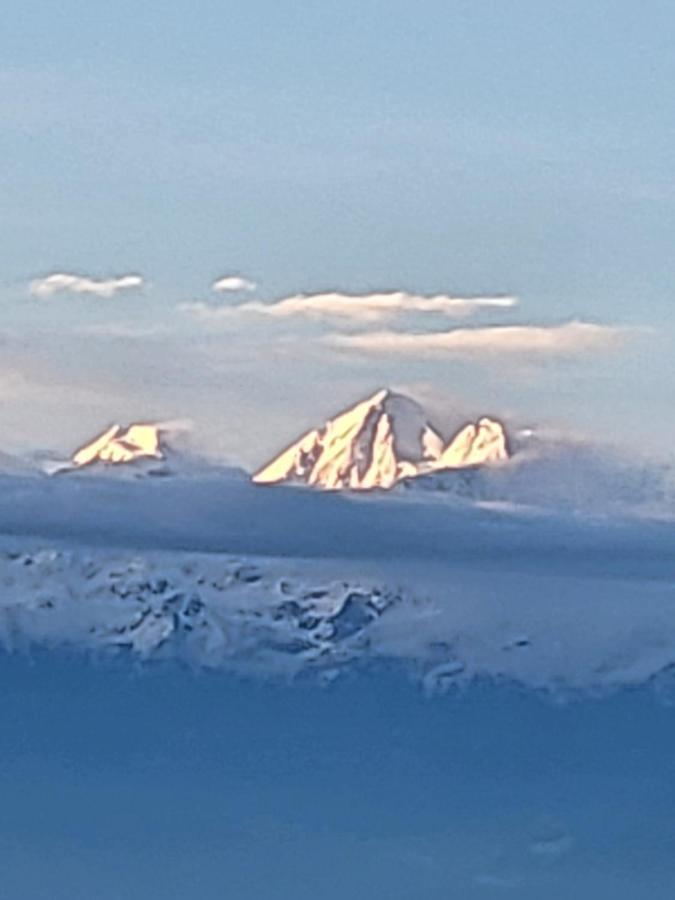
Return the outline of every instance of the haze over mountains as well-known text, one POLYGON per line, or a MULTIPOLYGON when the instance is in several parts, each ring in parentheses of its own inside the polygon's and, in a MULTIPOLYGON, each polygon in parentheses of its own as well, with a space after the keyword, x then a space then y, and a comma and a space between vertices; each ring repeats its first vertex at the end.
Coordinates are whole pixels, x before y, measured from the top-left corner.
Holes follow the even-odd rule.
MULTIPOLYGON (((259 484, 289 483, 330 490, 390 489, 403 480, 431 473, 468 468, 507 461, 510 457, 505 427, 498 421, 485 417, 466 425, 447 443, 429 422, 423 408, 414 400, 402 394, 384 389, 310 431, 256 473, 252 480, 259 484)), ((172 439, 176 430, 173 423, 144 422, 127 425, 113 424, 74 452, 70 460, 48 466, 50 472, 112 469, 154 474, 183 471, 192 465, 186 454, 176 454, 172 439)))
POLYGON ((507 429, 498 419, 485 417, 459 425, 455 415, 452 432, 440 419, 432 424, 419 402, 395 391, 381 390, 300 437, 253 475, 238 466, 195 454, 191 448, 186 421, 150 421, 111 425, 64 460, 43 452, 22 459, 0 455, 0 473, 6 476, 56 475, 135 480, 153 478, 251 481, 258 485, 299 487, 331 492, 408 491, 429 493, 449 501, 562 511, 582 510, 602 514, 671 514, 675 489, 672 467, 668 462, 630 456, 598 440, 581 440, 531 429, 507 429))
POLYGON ((174 446, 176 423, 152 422, 110 426, 59 467, 64 477, 24 477, 21 468, 5 463, 0 492, 0 575, 6 588, 0 600, 0 641, 128 653, 143 659, 184 659, 196 664, 239 671, 334 677, 344 669, 384 661, 409 669, 431 691, 488 675, 555 690, 560 685, 596 690, 659 676, 673 665, 674 644, 661 641, 672 626, 668 587, 672 582, 673 504, 658 470, 620 465, 606 447, 549 441, 515 429, 508 437, 501 422, 487 417, 466 424, 447 440, 414 399, 384 389, 307 433, 251 478, 198 460, 174 446), (641 628, 655 637, 635 650, 633 636, 641 628), (591 608, 597 641, 586 638, 591 608), (644 573, 635 605, 635 572, 644 573), (550 614, 542 619, 542 598, 550 599, 550 614))
POLYGON ((177 446, 180 442, 179 436, 188 428, 183 421, 133 423, 125 427, 117 423, 108 427, 93 439, 76 450, 68 461, 49 462, 45 468, 48 474, 75 472, 89 472, 93 473, 110 472, 132 476, 186 474, 193 472, 202 472, 206 467, 212 468, 203 458, 191 454, 184 448, 177 446))

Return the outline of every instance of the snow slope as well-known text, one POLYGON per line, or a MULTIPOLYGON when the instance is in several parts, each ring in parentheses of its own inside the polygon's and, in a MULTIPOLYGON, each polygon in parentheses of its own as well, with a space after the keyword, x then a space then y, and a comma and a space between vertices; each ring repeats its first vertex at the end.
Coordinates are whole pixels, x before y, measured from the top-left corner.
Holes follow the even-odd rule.
POLYGON ((114 465, 129 463, 139 459, 163 459, 164 455, 161 445, 161 426, 154 424, 133 424, 125 429, 118 424, 114 424, 91 442, 82 447, 73 455, 72 463, 76 468, 99 462, 114 465))
POLYGON ((446 446, 440 435, 428 422, 422 408, 412 398, 387 390, 382 390, 334 418, 318 429, 311 430, 254 475, 254 482, 268 484, 285 482, 308 485, 325 489, 351 489, 390 488, 403 479, 413 477, 421 472, 459 468, 504 460, 508 458, 506 434, 501 423, 486 418, 465 426, 446 446))
POLYGON ((444 502, 437 495, 316 493, 286 487, 270 492, 247 483, 219 478, 122 481, 114 479, 46 479, 14 477, 0 482, 0 638, 8 650, 28 645, 71 646, 95 652, 129 654, 140 659, 183 659, 199 665, 267 675, 335 678, 352 669, 386 664, 402 667, 430 691, 482 678, 505 678, 553 692, 610 690, 626 684, 667 682, 675 660, 675 526, 670 520, 602 519, 444 502))
POLYGON ((148 476, 204 477, 208 473, 215 473, 224 478, 248 479, 247 473, 242 469, 200 456, 191 452, 185 437, 190 425, 180 420, 154 423, 137 423, 124 427, 118 424, 111 425, 95 438, 75 451, 69 460, 56 459, 53 454, 40 453, 33 466, 49 475, 85 475, 96 478, 113 476, 117 479, 142 479, 148 476))

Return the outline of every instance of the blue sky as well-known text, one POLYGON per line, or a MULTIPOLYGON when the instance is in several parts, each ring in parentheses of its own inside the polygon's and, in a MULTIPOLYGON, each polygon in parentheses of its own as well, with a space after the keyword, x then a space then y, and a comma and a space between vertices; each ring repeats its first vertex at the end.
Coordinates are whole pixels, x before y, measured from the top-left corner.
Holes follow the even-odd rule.
POLYGON ((675 111, 675 61, 669 45, 675 21, 672 4, 619 2, 355 2, 325 3, 257 2, 37 3, 7 3, 0 33, 0 242, 0 425, 4 449, 71 448, 112 419, 190 417, 199 447, 253 466, 302 429, 385 383, 406 388, 426 399, 440 421, 452 410, 495 413, 662 451, 675 436, 669 401, 675 386, 672 366, 675 198, 672 152, 675 111), (253 312, 212 313, 225 306, 319 292, 365 295, 394 290, 415 297, 518 297, 514 308, 484 308, 460 318, 408 309, 371 320, 320 315, 271 316, 253 312), (520 348, 504 351, 502 333, 488 332, 483 350, 431 349, 425 334, 513 325, 549 329, 575 320, 599 329, 579 346, 552 331, 551 351, 530 344, 543 335, 524 331, 520 348), (65 290, 33 297, 28 285, 55 272, 100 280, 132 274, 144 279, 140 289, 124 288, 107 297, 65 290), (235 273, 257 283, 255 292, 213 292, 213 281, 235 273), (413 340, 392 349, 391 334, 416 336, 413 340))

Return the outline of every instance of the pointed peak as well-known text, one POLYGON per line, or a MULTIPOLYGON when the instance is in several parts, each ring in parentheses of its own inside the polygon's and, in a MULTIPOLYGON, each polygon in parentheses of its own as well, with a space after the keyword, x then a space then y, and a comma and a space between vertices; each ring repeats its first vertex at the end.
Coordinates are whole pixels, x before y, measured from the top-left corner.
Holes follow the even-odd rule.
POLYGON ((460 468, 508 458, 505 435, 501 424, 487 418, 466 425, 447 446, 444 441, 428 421, 424 411, 417 401, 388 388, 381 388, 372 395, 328 420, 324 425, 307 433, 253 476, 254 482, 271 484, 285 482, 305 484, 326 489, 352 489, 391 488, 401 479, 411 477, 433 468, 460 468))
POLYGON ((99 462, 107 464, 128 463, 140 458, 164 459, 164 455, 160 445, 161 429, 160 424, 144 423, 133 423, 126 428, 116 423, 105 430, 92 441, 78 449, 74 454, 71 462, 76 469, 99 462))
POLYGON ((369 398, 372 403, 380 403, 386 400, 392 396, 392 391, 388 388, 381 388, 374 394, 369 398))
POLYGON ((464 426, 448 444, 435 465, 435 469, 447 469, 460 468, 502 462, 509 458, 509 452, 506 431, 501 422, 488 417, 482 417, 475 423, 470 423, 464 426))
POLYGON ((400 390, 389 387, 381 387, 362 402, 381 402, 393 399, 401 399, 413 402, 417 402, 412 397, 400 390))

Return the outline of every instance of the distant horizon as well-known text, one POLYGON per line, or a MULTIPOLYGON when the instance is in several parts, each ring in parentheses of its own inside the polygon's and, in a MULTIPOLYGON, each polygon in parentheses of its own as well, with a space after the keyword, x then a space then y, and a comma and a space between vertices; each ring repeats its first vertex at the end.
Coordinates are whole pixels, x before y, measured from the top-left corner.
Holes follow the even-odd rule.
MULTIPOLYGON (((42 457, 47 454, 64 461, 75 458, 79 452, 115 429, 125 431, 132 427, 147 426, 167 435, 182 435, 181 445, 185 451, 216 464, 235 467, 252 474, 302 438, 308 431, 324 427, 326 423, 349 411, 354 407, 383 393, 410 399, 420 406, 425 415, 426 422, 435 429, 446 442, 451 441, 463 427, 484 419, 497 421, 503 426, 510 439, 525 434, 537 437, 553 445, 585 446, 599 450, 603 448, 616 454, 625 454, 627 459, 635 454, 630 445, 608 442, 600 436, 552 426, 547 423, 540 425, 523 417, 503 416, 487 408, 470 411, 459 405, 447 410, 438 405, 438 399, 425 384, 416 395, 415 386, 411 389, 381 386, 364 392, 339 406, 325 412, 323 419, 295 426, 290 416, 285 439, 278 440, 270 431, 267 442, 272 450, 265 459, 250 457, 237 458, 224 456, 219 453, 216 446, 208 446, 196 425, 188 416, 156 419, 151 416, 108 418, 84 435, 84 428, 79 428, 79 440, 65 438, 60 446, 29 444, 13 448, 9 455, 26 459, 42 457), (430 408, 425 405, 425 392, 430 396, 430 408)), ((668 448, 659 453, 643 446, 635 461, 661 463, 673 462, 671 452, 668 448)), ((0 454, 9 452, 6 446, 0 446, 0 454)))

